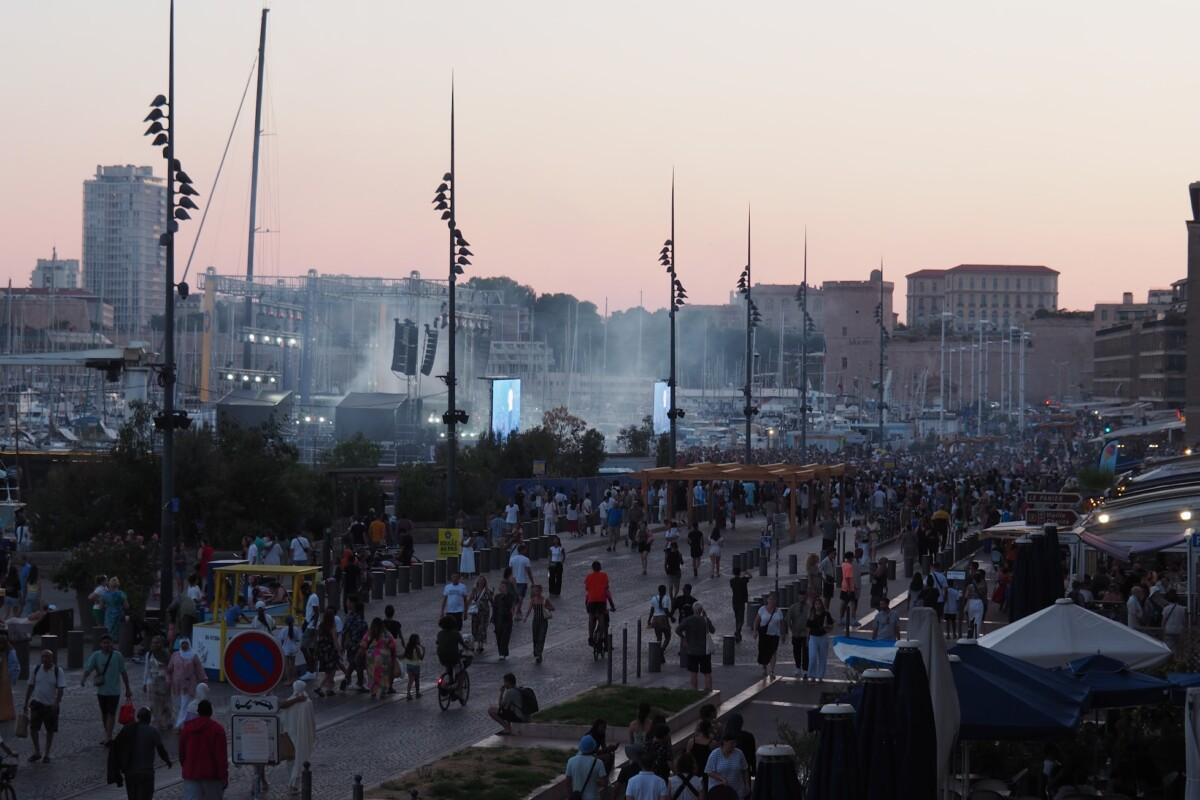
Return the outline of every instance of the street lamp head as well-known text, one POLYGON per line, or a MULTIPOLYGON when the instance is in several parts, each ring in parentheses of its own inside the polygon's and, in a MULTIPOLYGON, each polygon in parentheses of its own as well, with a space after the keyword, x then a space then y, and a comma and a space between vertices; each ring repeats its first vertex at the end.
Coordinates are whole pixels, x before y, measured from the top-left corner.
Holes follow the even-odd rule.
POLYGON ((168 143, 169 139, 168 135, 163 132, 159 132, 155 138, 152 143, 155 146, 164 145, 168 143))
POLYGON ((447 183, 452 183, 452 177, 451 173, 447 172, 443 176, 442 180, 447 183))
POLYGON ((150 106, 157 109, 163 106, 167 105, 167 99, 164 95, 160 94, 154 98, 150 104, 150 106))
POLYGON ((158 120, 152 122, 145 132, 144 135, 156 134, 165 131, 164 127, 158 120))
POLYGON ((149 114, 145 117, 144 121, 147 122, 161 119, 165 116, 160 108, 153 108, 149 114))
POLYGON ((176 170, 176 178, 180 183, 189 184, 193 182, 187 174, 176 164, 175 168, 176 170))
POLYGON ((199 193, 189 184, 185 183, 179 187, 179 194, 186 196, 198 196, 199 193))
POLYGON ((188 197, 184 196, 178 199, 178 206, 189 209, 195 210, 199 207, 188 197))
POLYGON ((449 210, 445 210, 441 215, 440 219, 445 220, 449 220, 451 216, 451 215, 449 210))
POLYGON ((190 219, 190 216, 184 208, 180 207, 175 209, 174 214, 175 219, 182 220, 186 220, 190 219))

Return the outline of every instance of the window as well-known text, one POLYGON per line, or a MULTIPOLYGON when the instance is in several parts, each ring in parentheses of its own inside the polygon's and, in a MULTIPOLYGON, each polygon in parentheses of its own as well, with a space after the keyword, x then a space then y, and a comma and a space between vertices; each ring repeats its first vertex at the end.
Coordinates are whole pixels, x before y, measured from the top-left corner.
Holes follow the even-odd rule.
POLYGON ((847 326, 843 326, 842 329, 842 336, 846 336, 848 335, 848 331, 847 326))
POLYGON ((998 278, 994 277, 993 276, 992 286, 993 290, 999 289, 998 284, 998 278))
POLYGON ((1004 284, 1004 288, 1007 290, 1009 287, 1009 278, 1005 276, 1004 284))
POLYGON ((1108 310, 1103 308, 1100 312, 1100 317, 1101 321, 1108 321, 1108 310))
POLYGON ((1021 288, 1021 279, 1016 277, 1015 282, 1015 288, 1018 290, 1022 289, 1021 288))
POLYGON ((848 357, 841 357, 841 366, 843 370, 848 369, 848 357))
POLYGON ((975 288, 975 286, 974 277, 972 276, 969 280, 969 288, 975 288))

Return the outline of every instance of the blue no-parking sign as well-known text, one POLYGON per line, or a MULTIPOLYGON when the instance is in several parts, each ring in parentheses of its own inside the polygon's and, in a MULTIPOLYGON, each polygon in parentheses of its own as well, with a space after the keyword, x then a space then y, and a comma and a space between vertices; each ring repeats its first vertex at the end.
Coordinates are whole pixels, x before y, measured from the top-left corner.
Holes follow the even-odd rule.
POLYGON ((249 695, 262 694, 272 690, 278 683, 282 675, 284 661, 282 651, 278 643, 272 636, 260 631, 253 630, 244 632, 227 642, 223 659, 223 664, 226 680, 239 692, 249 695))

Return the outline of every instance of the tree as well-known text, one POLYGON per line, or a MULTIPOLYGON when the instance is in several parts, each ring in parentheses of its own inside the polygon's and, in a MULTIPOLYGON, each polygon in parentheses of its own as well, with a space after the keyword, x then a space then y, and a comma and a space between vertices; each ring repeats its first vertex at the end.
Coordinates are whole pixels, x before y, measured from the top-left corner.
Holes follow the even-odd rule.
POLYGON ((643 418, 641 425, 632 425, 622 428, 619 432, 617 438, 618 445, 628 454, 638 456, 650 456, 651 443, 654 439, 652 417, 648 415, 643 418))
POLYGON ((102 532, 73 547, 53 575, 54 582, 61 590, 74 590, 81 619, 88 619, 91 604, 86 600, 96 575, 117 576, 127 595, 131 616, 141 617, 154 582, 159 563, 157 538, 146 539, 139 535, 122 535, 102 532))
POLYGON ((533 307, 536 294, 533 288, 506 276, 483 277, 473 276, 464 283, 465 288, 477 290, 502 292, 505 303, 529 308, 533 307))

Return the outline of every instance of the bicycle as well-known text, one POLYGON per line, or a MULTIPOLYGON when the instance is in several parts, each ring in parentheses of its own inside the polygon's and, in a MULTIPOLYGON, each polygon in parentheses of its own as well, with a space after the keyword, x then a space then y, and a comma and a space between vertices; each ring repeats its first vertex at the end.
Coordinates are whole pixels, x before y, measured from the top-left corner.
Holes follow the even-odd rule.
POLYGON ((12 784, 15 779, 17 773, 18 765, 16 761, 0 761, 0 800, 16 800, 17 795, 12 784))
POLYGON ((598 616, 596 622, 596 629, 590 641, 593 652, 594 661, 599 662, 608 652, 608 636, 609 616, 607 612, 598 616))
POLYGON ((450 704, 456 700, 463 706, 467 704, 470 694, 470 681, 468 669, 473 660, 473 656, 467 652, 463 652, 457 673, 452 682, 450 671, 443 672, 437 681, 438 704, 442 711, 448 710, 450 704))

